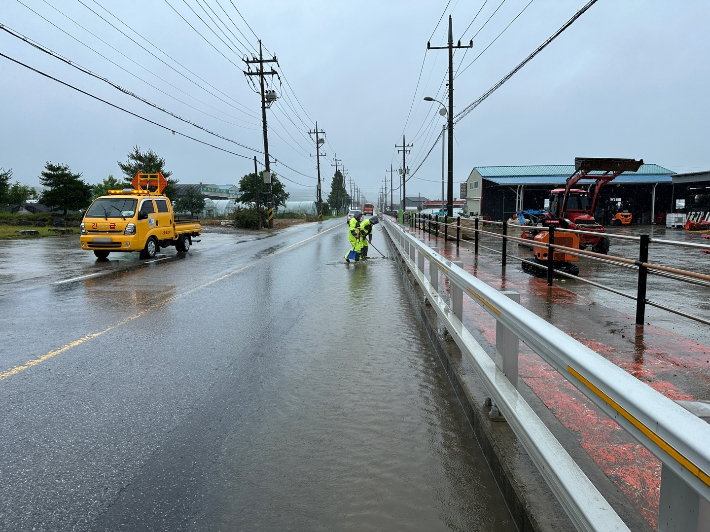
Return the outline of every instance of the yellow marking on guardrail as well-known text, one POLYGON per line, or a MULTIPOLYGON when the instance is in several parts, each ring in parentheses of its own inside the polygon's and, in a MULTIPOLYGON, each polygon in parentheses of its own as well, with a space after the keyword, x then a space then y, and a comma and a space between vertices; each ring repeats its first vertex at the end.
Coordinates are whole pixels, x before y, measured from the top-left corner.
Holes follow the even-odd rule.
POLYGON ((626 410, 570 366, 568 366, 568 371, 610 406, 644 434, 648 438, 706 485, 710 487, 710 476, 675 449, 654 432, 637 419, 626 410))
POLYGON ((90 334, 63 346, 37 358, 29 361, 21 365, 14 367, 7 371, 0 373, 0 381, 8 378, 34 366, 52 358, 59 354, 99 336, 139 318, 149 313, 159 309, 175 301, 205 288, 211 285, 243 271, 261 262, 302 244, 312 239, 322 235, 334 229, 339 228, 339 223, 338 225, 320 232, 305 239, 299 242, 286 247, 250 263, 236 270, 234 270, 220 277, 207 282, 202 285, 189 290, 179 295, 173 296, 142 311, 132 316, 126 318, 114 324, 99 332, 90 334))
POLYGON ((500 315, 500 311, 484 299, 474 292, 468 287, 466 287, 467 291, 470 293, 475 297, 483 304, 493 311, 495 314, 500 315))

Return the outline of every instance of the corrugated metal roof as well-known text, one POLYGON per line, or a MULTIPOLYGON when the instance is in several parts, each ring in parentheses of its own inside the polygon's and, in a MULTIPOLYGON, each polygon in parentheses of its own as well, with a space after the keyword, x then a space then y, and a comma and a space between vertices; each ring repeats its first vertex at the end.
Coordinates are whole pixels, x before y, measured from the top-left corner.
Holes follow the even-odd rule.
MULTIPOLYGON (((526 166, 485 166, 473 168, 486 178, 505 177, 509 178, 520 177, 542 177, 549 178, 553 176, 557 177, 561 176, 565 178, 571 176, 575 171, 574 165, 530 165, 526 166)), ((627 173, 621 175, 664 175, 669 176, 676 173, 656 164, 642 164, 637 173, 627 173)), ((594 175, 603 174, 603 172, 593 172, 589 175, 594 175)))
MULTIPOLYGON (((485 180, 501 185, 557 185, 564 186, 566 178, 570 175, 549 175, 545 176, 529 176, 507 177, 484 177, 485 180)), ((672 179, 671 175, 654 175, 644 174, 642 175, 631 173, 618 176, 613 182, 615 184, 638 184, 661 183, 671 183, 672 179)), ((583 179, 579 181, 580 185, 593 183, 595 179, 583 179)))

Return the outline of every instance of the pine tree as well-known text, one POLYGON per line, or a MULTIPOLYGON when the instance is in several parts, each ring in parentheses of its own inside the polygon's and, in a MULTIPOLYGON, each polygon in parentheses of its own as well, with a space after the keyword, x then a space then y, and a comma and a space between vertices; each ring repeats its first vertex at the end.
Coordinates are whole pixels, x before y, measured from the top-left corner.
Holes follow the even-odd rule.
POLYGON ((68 210, 77 210, 88 206, 91 200, 91 186, 81 179, 81 174, 75 174, 71 172, 68 165, 57 165, 47 162, 44 170, 39 178, 41 184, 48 188, 42 194, 40 198, 41 203, 53 209, 62 209, 65 216, 68 210))
POLYGON ((348 203, 347 198, 347 192, 345 185, 344 177, 340 171, 341 170, 336 170, 331 183, 331 191, 327 199, 329 206, 339 211, 347 207, 348 203))
POLYGON ((125 180, 129 185, 138 172, 148 173, 151 174, 160 172, 166 179, 168 184, 162 193, 169 197, 174 202, 177 198, 177 191, 175 186, 179 181, 169 178, 173 173, 165 169, 165 159, 161 157, 150 149, 142 153, 139 146, 134 146, 133 151, 128 154, 128 161, 125 163, 117 162, 123 173, 125 180))

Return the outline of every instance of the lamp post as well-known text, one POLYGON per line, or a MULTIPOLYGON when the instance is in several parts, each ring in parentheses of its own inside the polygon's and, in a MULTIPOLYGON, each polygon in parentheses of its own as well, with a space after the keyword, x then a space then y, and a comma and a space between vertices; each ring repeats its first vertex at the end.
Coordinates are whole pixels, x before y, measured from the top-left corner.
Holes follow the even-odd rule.
MULTIPOLYGON (((445 212, 444 201, 444 190, 445 168, 445 132, 447 125, 448 121, 444 124, 442 130, 442 191, 441 195, 442 201, 442 213, 445 212)), ((439 111, 440 116, 446 116, 448 113, 445 105, 441 102, 433 98, 426 96, 428 97, 424 97, 424 101, 434 101, 443 106, 439 111)))

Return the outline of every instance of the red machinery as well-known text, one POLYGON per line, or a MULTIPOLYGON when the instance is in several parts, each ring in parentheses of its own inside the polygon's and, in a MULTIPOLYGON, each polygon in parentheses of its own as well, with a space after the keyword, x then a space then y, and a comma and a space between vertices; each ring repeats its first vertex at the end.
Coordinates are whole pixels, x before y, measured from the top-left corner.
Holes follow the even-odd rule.
MULTIPOLYGON (((554 220, 558 222, 557 227, 600 233, 604 233, 604 227, 597 223, 593 215, 601 188, 613 180, 622 173, 628 171, 636 172, 643 163, 644 160, 604 158, 575 158, 575 172, 567 179, 565 188, 551 190, 548 221, 543 221, 541 225, 549 225, 554 220), (581 179, 595 179, 594 183, 585 190, 581 188, 573 188, 581 179), (591 172, 605 172, 600 175, 596 173, 593 177, 591 172)), ((601 236, 581 234, 579 246, 582 250, 590 246, 592 251, 605 254, 609 251, 609 238, 601 236)))

